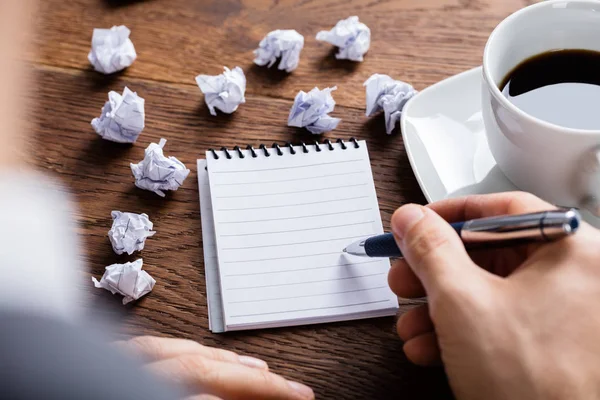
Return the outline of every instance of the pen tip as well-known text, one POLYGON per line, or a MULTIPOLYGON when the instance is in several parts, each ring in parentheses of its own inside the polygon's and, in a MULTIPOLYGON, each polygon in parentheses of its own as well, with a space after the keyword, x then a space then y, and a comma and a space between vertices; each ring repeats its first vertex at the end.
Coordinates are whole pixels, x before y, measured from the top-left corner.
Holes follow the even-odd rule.
POLYGON ((344 253, 347 253, 347 249, 345 247, 343 250, 344 253))

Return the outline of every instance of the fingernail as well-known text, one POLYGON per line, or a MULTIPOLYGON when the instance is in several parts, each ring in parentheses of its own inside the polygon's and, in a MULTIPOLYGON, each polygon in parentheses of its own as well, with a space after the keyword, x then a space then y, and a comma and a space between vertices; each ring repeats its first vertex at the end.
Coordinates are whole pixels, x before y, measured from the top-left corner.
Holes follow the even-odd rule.
POLYGON ((263 369, 268 369, 268 364, 264 361, 253 357, 245 356, 239 356, 239 362, 242 364, 252 368, 263 369))
POLYGON ((392 218, 391 223, 392 230, 398 239, 403 239, 407 232, 419 221, 425 216, 425 214, 422 207, 414 204, 410 204, 400 208, 394 213, 392 218))
POLYGON ((313 390, 309 387, 303 384, 293 381, 287 381, 289 386, 295 391, 302 395, 302 396, 306 398, 312 399, 314 398, 314 394, 313 390))

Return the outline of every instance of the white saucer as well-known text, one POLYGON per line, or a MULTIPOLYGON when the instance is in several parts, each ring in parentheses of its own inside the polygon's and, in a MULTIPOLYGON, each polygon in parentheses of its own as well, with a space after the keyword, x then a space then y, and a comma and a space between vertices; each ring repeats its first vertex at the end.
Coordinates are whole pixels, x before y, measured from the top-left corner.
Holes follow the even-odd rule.
MULTIPOLYGON (((407 103, 403 111, 401 123, 403 140, 413 170, 426 199, 431 202, 449 198, 475 194, 484 194, 518 190, 499 169, 489 149, 481 111, 482 69, 478 67, 442 81, 422 91, 407 103)), ((600 219, 586 212, 582 212, 584 219, 593 225, 600 226, 600 219)))

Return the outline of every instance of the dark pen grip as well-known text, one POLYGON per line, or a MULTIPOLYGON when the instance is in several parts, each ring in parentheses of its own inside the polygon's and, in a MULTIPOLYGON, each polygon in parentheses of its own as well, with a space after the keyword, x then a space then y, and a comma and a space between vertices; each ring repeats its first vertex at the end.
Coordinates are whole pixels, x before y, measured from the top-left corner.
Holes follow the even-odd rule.
MULTIPOLYGON (((402 254, 396 243, 394 236, 390 233, 381 235, 367 239, 365 243, 365 252, 370 257, 402 257, 402 254)), ((462 222, 450 224, 458 234, 460 236, 464 223, 462 222)))

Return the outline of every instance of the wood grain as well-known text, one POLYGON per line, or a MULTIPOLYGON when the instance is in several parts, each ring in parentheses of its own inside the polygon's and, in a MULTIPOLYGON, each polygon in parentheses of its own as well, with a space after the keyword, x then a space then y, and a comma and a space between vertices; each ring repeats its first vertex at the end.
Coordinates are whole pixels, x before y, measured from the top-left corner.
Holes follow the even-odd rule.
MULTIPOLYGON (((209 334, 195 159, 203 157, 206 148, 316 139, 303 131, 285 126, 288 112, 297 90, 337 85, 335 116, 343 119, 338 129, 323 138, 360 138, 368 141, 382 217, 386 229, 394 209, 407 202, 425 202, 413 175, 399 134, 386 136, 383 118, 365 118, 363 82, 373 73, 386 73, 414 84, 419 89, 478 64, 488 34, 503 17, 533 1, 519 0, 215 0, 185 1, 49 0, 42 2, 37 17, 36 51, 27 54, 28 64, 37 81, 36 90, 27 94, 38 103, 33 118, 36 133, 29 144, 37 167, 61 179, 68 186, 78 206, 75 216, 85 248, 84 259, 93 274, 100 277, 106 265, 143 257, 145 268, 158 281, 153 293, 131 306, 122 307, 118 298, 89 285, 84 288, 94 299, 90 313, 115 317, 125 333, 182 337, 266 359, 274 371, 312 386, 320 399, 451 398, 443 372, 438 369, 420 369, 409 364, 393 329, 393 318, 218 335, 209 334), (136 145, 121 145, 101 140, 90 127, 90 120, 98 115, 110 89, 120 91, 126 85, 146 99, 146 128, 136 145), (128 163, 142 160, 145 146, 163 137, 168 140, 165 152, 176 156, 193 170, 183 187, 164 198, 135 188, 128 163), (130 29, 139 57, 132 68, 108 78, 91 71, 86 58, 93 28, 125 23, 130 29), (248 77, 247 103, 232 115, 210 116, 193 78, 197 73, 218 73, 222 66, 242 65, 248 77), (299 70, 289 75, 252 66, 252 51, 265 33, 278 28, 294 28, 306 36, 299 70), (330 46, 313 40, 316 32, 354 13, 372 29, 372 46, 362 65, 335 60, 330 46), (148 213, 158 233, 147 241, 144 252, 130 257, 114 255, 107 237, 111 210, 148 213)), ((89 283, 89 271, 81 271, 89 283)))
POLYGON ((340 86, 335 97, 339 104, 364 108, 363 82, 373 73, 385 73, 414 84, 419 90, 446 77, 481 64, 482 50, 488 35, 498 22, 513 11, 533 1, 519 0, 217 0, 145 0, 122 6, 117 5, 118 1, 95 0, 41 1, 36 42, 40 53, 30 57, 41 63, 84 70, 89 68, 87 57, 93 28, 125 24, 133 31, 131 36, 139 55, 137 62, 125 72, 125 76, 172 83, 194 84, 194 77, 199 73, 218 74, 224 66, 241 66, 248 76, 248 93, 292 99, 299 90, 308 90, 316 86, 340 86), (252 66, 253 52, 262 37, 272 29, 296 29, 306 37, 299 68, 290 76, 252 66), (350 14, 357 14, 372 30, 372 45, 364 63, 334 60, 334 50, 329 44, 316 41, 315 36, 319 30, 330 29, 338 20, 350 14))

